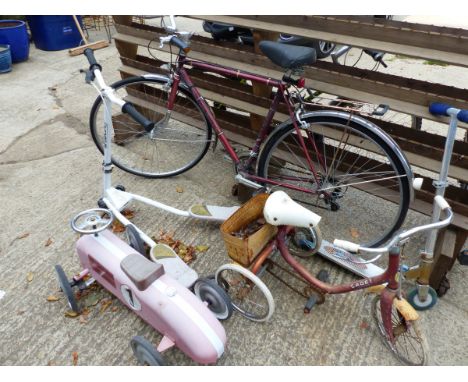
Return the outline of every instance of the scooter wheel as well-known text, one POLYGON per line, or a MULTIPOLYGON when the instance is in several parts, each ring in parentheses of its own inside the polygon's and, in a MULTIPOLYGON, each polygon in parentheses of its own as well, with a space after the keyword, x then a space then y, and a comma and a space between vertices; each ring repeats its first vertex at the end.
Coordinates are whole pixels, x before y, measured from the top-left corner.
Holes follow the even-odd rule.
POLYGON ((420 301, 418 293, 418 288, 416 287, 410 291, 407 296, 407 300, 411 305, 415 309, 420 311, 427 310, 431 308, 437 303, 438 297, 436 291, 431 287, 429 287, 428 292, 427 299, 424 301, 420 301))
POLYGON ((134 336, 130 342, 130 345, 136 358, 137 358, 139 364, 145 366, 167 366, 160 352, 158 352, 150 342, 141 336, 134 336))
POLYGON ((100 198, 97 203, 97 204, 99 208, 103 208, 107 209, 108 208, 106 204, 102 198, 100 198))
POLYGON ((63 269, 60 265, 55 265, 55 269, 59 284, 62 291, 65 295, 67 299, 68 304, 71 310, 77 313, 80 313, 80 309, 74 294, 71 286, 63 269))
POLYGON ((115 188, 115 189, 125 192, 125 190, 126 190, 124 186, 119 184, 120 185, 116 185, 115 188))
POLYGON ((193 286, 194 294, 202 301, 207 303, 210 310, 219 320, 225 320, 231 317, 233 310, 231 300, 229 296, 222 287, 217 284, 215 280, 208 278, 203 278, 196 280, 193 286))

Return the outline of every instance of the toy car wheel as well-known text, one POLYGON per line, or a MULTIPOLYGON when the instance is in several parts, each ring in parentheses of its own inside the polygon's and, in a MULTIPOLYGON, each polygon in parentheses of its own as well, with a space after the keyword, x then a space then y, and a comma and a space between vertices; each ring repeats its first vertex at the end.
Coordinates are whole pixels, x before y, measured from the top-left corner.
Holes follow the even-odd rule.
POLYGON ((226 320, 232 315, 233 309, 230 297, 223 288, 218 285, 215 280, 208 278, 203 278, 196 280, 193 286, 193 290, 196 296, 202 301, 207 303, 208 307, 219 320, 226 320))
POLYGON ((74 294, 71 286, 63 269, 60 265, 55 265, 55 269, 57 276, 59 282, 60 288, 65 295, 67 299, 68 304, 71 310, 77 313, 80 313, 80 309, 74 294))
POLYGON ((144 242, 141 237, 135 226, 133 224, 129 224, 126 228, 127 239, 130 246, 134 249, 141 254, 145 256, 146 252, 144 244, 144 242))
POLYGON ((421 311, 430 309, 437 303, 438 297, 436 291, 431 287, 429 287, 427 297, 425 301, 422 301, 419 299, 418 288, 416 287, 409 292, 407 296, 408 301, 414 309, 421 311))
POLYGON ((150 342, 141 336, 134 336, 130 342, 130 345, 136 358, 137 358, 139 364, 145 366, 165 366, 166 364, 160 352, 158 352, 150 342))

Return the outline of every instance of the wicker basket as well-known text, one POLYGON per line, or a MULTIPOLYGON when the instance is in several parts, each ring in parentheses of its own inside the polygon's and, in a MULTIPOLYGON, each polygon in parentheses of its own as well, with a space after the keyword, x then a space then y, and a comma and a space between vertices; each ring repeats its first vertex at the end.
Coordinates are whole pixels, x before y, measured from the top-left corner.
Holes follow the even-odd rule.
POLYGON ((229 257, 235 261, 246 267, 250 266, 254 259, 277 232, 277 227, 265 223, 261 228, 251 235, 246 238, 240 238, 231 234, 237 232, 259 218, 263 216, 263 209, 269 194, 258 194, 244 204, 220 226, 221 231, 229 257))

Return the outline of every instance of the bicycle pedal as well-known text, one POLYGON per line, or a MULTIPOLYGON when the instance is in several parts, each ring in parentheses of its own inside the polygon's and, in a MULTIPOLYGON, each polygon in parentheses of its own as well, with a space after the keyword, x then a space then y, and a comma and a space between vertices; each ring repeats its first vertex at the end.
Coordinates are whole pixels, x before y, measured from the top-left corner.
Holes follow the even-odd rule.
POLYGON ((458 260, 461 265, 463 265, 467 266, 468 264, 468 249, 465 249, 460 252, 458 256, 458 260))
POLYGON ((304 312, 305 314, 309 314, 314 305, 317 303, 317 298, 315 295, 311 295, 308 299, 304 307, 304 312))

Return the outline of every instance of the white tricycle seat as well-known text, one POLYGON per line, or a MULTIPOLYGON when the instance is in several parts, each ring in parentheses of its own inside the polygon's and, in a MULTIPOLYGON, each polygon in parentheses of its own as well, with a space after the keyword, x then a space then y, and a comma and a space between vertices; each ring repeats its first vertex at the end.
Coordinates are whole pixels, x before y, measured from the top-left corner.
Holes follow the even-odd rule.
POLYGON ((285 225, 289 225, 297 227, 312 228, 318 225, 321 219, 321 217, 313 212, 294 201, 283 191, 276 191, 269 196, 264 207, 263 214, 267 222, 268 223, 275 226, 285 225))

